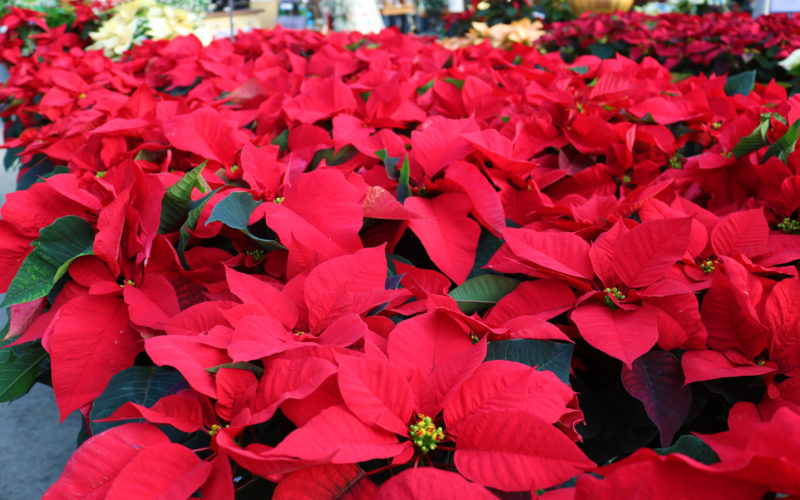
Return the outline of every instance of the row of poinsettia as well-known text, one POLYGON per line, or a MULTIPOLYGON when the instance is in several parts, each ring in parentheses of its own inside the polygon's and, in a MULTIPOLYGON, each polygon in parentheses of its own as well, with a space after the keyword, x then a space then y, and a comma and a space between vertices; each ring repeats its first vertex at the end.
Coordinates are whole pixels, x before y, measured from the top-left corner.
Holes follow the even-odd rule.
POLYGON ((652 16, 637 12, 619 13, 613 14, 587 14, 571 21, 553 23, 547 26, 548 34, 539 41, 550 50, 559 50, 568 58, 590 53, 601 55, 617 52, 637 60, 649 56, 655 58, 673 71, 692 73, 714 70, 717 74, 757 69, 763 82, 788 75, 776 64, 800 47, 800 19, 782 13, 752 18, 749 13, 710 13, 700 16, 684 14, 664 14, 652 16))
POLYGON ((800 154, 796 152, 800 103, 777 84, 753 86, 752 74, 676 81, 656 62, 582 57, 571 64, 521 45, 507 52, 479 46, 453 52, 391 31, 371 36, 280 31, 251 33, 203 47, 194 37, 143 44, 118 63, 79 48, 43 46, 11 68, 11 77, 0 93, 17 137, 6 141, 21 164, 21 191, 8 195, 0 223, 0 281, 11 316, 4 373, 34 374, 46 356, 61 417, 81 409, 90 434, 45 498, 187 498, 200 489, 204 498, 234 498, 234 484, 276 484, 275 498, 352 498, 491 498, 500 491, 527 491, 543 497, 624 498, 647 491, 647 498, 759 498, 768 491, 800 495, 800 395, 798 351, 800 154), (150 423, 117 424, 136 417, 150 423), (544 493, 575 477, 577 482, 544 493))

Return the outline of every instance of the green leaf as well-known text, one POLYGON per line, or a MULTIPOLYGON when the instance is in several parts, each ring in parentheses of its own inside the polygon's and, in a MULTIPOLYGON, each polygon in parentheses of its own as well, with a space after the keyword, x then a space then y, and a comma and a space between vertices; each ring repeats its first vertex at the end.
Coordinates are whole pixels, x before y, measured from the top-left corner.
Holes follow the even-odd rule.
POLYGON ((219 370, 223 368, 227 368, 240 369, 249 371, 253 373, 259 377, 264 374, 264 369, 258 365, 248 362, 238 362, 234 363, 227 363, 212 367, 205 370, 212 374, 216 374, 219 370))
POLYGON ((393 180, 397 180, 399 176, 397 169, 397 165, 400 160, 399 158, 390 156, 385 148, 375 152, 375 154, 384 164, 387 175, 393 180))
POLYGON ((455 86, 460 90, 462 90, 464 85, 465 80, 452 78, 453 77, 446 77, 444 80, 449 83, 455 86))
POLYGON ((411 192, 409 183, 410 171, 408 156, 406 156, 403 162, 398 179, 397 198, 400 203, 404 203, 405 199, 410 196, 411 192))
POLYGON ((95 399, 90 415, 90 425, 92 433, 95 434, 124 423, 124 421, 112 422, 96 422, 96 420, 110 416, 127 401, 150 407, 163 397, 189 387, 186 382, 178 371, 168 367, 146 366, 134 366, 115 374, 102 394, 95 399))
POLYGON ((469 275, 470 278, 481 275, 488 274, 496 274, 491 270, 483 268, 489 261, 501 246, 503 242, 486 229, 482 228, 477 247, 475 261, 472 269, 469 275))
POLYGON ((216 221, 220 221, 227 226, 242 231, 264 249, 285 249, 285 247, 273 239, 263 239, 251 233, 248 226, 250 216, 253 212, 262 202, 255 200, 249 193, 242 191, 237 191, 231 193, 216 204, 206 224, 216 221))
POLYGON ((272 145, 278 146, 281 153, 283 153, 288 147, 288 138, 289 130, 285 129, 282 133, 275 137, 271 142, 272 145))
POLYGON ((33 242, 34 250, 27 256, 10 285, 0 308, 16 304, 28 302, 47 295, 56 283, 66 272, 71 262, 78 257, 92 254, 92 247, 94 239, 94 232, 88 222, 76 216, 66 216, 58 219, 40 231, 39 238, 33 242))
POLYGON ((589 69, 588 66, 576 66, 574 67, 570 67, 571 70, 581 75, 588 73, 589 69))
POLYGON ((671 453, 678 453, 682 454, 707 465, 719 462, 720 458, 715 451, 698 437, 690 435, 681 435, 675 443, 670 448, 656 448, 655 451, 660 455, 665 455, 671 453))
POLYGON ((359 41, 355 42, 345 45, 344 46, 345 49, 351 51, 355 51, 367 43, 367 39, 362 37, 359 41))
POLYGON ((191 202, 191 193, 196 186, 202 192, 206 192, 208 186, 203 179, 201 173, 206 164, 206 160, 197 167, 189 171, 178 181, 167 189, 162 201, 161 217, 158 230, 160 234, 172 232, 181 222, 187 215, 189 203, 191 202))
POLYGON ((39 343, 28 346, 26 350, 17 356, 8 349, 4 349, 0 352, 5 353, 5 361, 0 367, 0 402, 8 402, 18 398, 28 392, 35 382, 41 366, 48 354, 39 343))
POLYGON ((727 77, 724 90, 728 96, 732 96, 735 94, 748 95, 753 90, 756 79, 756 70, 752 70, 741 73, 735 75, 731 75, 727 77))
POLYGON ((573 348, 572 344, 544 340, 524 339, 514 339, 501 341, 490 342, 487 347, 487 355, 484 361, 497 360, 508 360, 522 363, 540 370, 548 370, 553 372, 565 383, 569 384, 569 377, 573 348))
POLYGON ((771 113, 765 113, 761 115, 760 124, 749 134, 741 139, 737 145, 733 148, 732 153, 737 159, 743 156, 759 149, 768 144, 767 135, 769 128, 771 113))
POLYGON ((449 294, 452 298, 456 300, 461 311, 466 314, 484 310, 495 304, 503 297, 512 291, 519 284, 518 280, 508 277, 490 274, 484 274, 469 279, 459 286, 452 290, 449 294))
POLYGON ((789 128, 786 133, 782 136, 771 146, 767 150, 763 158, 762 162, 766 162, 770 158, 775 157, 779 158, 782 162, 786 163, 789 155, 794 152, 797 142, 800 137, 800 120, 796 120, 789 128))
POLYGON ((324 158, 327 166, 338 166, 350 160, 358 154, 358 150, 348 144, 341 148, 338 152, 334 152, 333 148, 322 149, 317 151, 312 158, 309 166, 309 170, 315 170, 324 158))
POLYGON ((434 79, 431 79, 424 85, 418 88, 417 89, 417 93, 418 95, 422 95, 426 93, 434 84, 434 79))
POLYGON ((594 43, 588 47, 590 54, 598 57, 602 59, 610 59, 616 56, 616 51, 612 45, 599 43, 594 43))
POLYGON ((178 245, 176 249, 182 264, 187 271, 189 267, 185 259, 185 251, 191 236, 189 232, 195 229, 200 215, 210 199, 215 194, 222 188, 220 187, 204 196, 200 199, 190 202, 188 206, 188 212, 186 220, 180 229, 180 233, 178 245))

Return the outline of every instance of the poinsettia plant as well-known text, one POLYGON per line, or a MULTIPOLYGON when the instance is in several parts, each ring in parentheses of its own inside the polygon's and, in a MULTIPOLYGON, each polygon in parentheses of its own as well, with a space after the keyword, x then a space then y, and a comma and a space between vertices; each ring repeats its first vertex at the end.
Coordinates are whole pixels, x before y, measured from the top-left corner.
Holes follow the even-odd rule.
POLYGON ((703 16, 678 13, 651 15, 639 12, 608 14, 588 13, 575 20, 552 23, 546 27, 548 34, 539 41, 549 51, 560 51, 566 60, 570 61, 576 56, 590 54, 605 58, 613 57, 618 53, 640 61, 647 57, 653 57, 674 72, 680 74, 735 74, 747 71, 754 71, 759 81, 765 83, 775 79, 795 93, 800 83, 777 63, 800 47, 798 40, 800 21, 797 17, 784 14, 773 14, 752 18, 749 12, 729 12, 707 12, 703 16))
POLYGON ((19 188, 0 209, 0 283, 10 318, 0 356, 0 400, 21 397, 37 379, 51 384, 62 419, 77 410, 84 416, 81 444, 44 498, 316 498, 762 498, 765 494, 800 495, 800 395, 798 391, 800 208, 800 107, 778 83, 758 84, 748 75, 675 77, 654 59, 579 57, 572 62, 521 44, 504 51, 484 44, 453 51, 391 30, 369 35, 280 30, 252 32, 204 46, 193 36, 141 43, 114 61, 77 43, 58 49, 43 45, 11 67, 9 82, 0 91, 9 125, 6 157, 20 167, 19 188))

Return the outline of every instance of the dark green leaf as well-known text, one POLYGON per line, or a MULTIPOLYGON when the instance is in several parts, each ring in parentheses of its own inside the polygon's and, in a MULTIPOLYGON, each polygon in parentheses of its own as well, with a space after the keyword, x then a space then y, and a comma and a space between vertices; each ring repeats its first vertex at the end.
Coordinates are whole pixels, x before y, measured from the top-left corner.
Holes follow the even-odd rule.
POLYGON ((28 302, 47 295, 55 284, 66 272, 71 262, 80 256, 91 255, 94 238, 94 233, 89 223, 77 216, 66 216, 55 220, 52 224, 42 229, 38 239, 33 242, 34 250, 27 256, 10 285, 0 308, 15 304, 28 302))
POLYGON ((48 355, 38 342, 27 347, 20 355, 16 355, 8 349, 2 349, 5 361, 0 366, 0 402, 6 402, 14 400, 28 392, 29 388, 34 384, 42 363, 48 355))
POLYGON ((281 153, 283 153, 288 147, 288 136, 289 130, 285 129, 282 133, 275 137, 271 142, 272 145, 278 146, 281 153))
POLYGON ((732 153, 737 159, 743 156, 759 149, 767 144, 767 134, 769 129, 770 117, 770 113, 765 113, 761 115, 760 124, 749 134, 741 139, 737 145, 733 148, 732 153))
POLYGON ((577 66, 569 68, 573 71, 581 75, 588 73, 589 69, 587 66, 577 66))
POLYGON ((456 300, 461 311, 466 314, 484 310, 495 304, 503 297, 512 291, 519 284, 518 280, 508 277, 490 274, 484 274, 469 279, 459 286, 452 290, 449 294, 452 298, 456 300))
POLYGON ((408 157, 406 156, 403 162, 398 179, 397 198, 400 203, 404 203, 405 199, 411 194, 409 182, 410 172, 408 157))
POLYGON ((171 368, 152 366, 133 366, 115 375, 101 395, 95 399, 90 415, 92 433, 95 434, 124 423, 123 421, 115 422, 96 422, 96 420, 108 417, 126 402, 131 402, 150 407, 163 397, 189 387, 179 372, 171 368))
POLYGON ((480 237, 478 243, 474 265, 469 275, 470 278, 480 275, 489 274, 494 274, 494 271, 483 268, 502 245, 502 240, 498 239, 490 232, 484 228, 482 228, 480 237))
POLYGON ((752 70, 741 73, 735 75, 731 75, 727 77, 724 90, 728 96, 732 96, 735 94, 748 95, 753 90, 756 79, 756 70, 752 70))
POLYGON ((3 160, 5 169, 8 170, 13 170, 18 169, 21 165, 21 161, 19 156, 25 148, 23 147, 16 148, 11 148, 6 150, 5 155, 3 160))
POLYGON ((211 198, 215 194, 222 188, 218 188, 200 199, 190 202, 188 206, 188 211, 186 220, 180 229, 180 233, 178 245, 176 249, 182 264, 188 270, 188 265, 185 260, 184 253, 190 239, 190 231, 193 231, 196 227, 200 214, 211 198))
POLYGON ((327 166, 338 166, 350 160, 358 154, 358 150, 348 144, 335 153, 333 148, 318 150, 312 158, 309 166, 309 170, 315 170, 324 158, 327 166))
POLYGON ((602 59, 610 59, 616 56, 616 51, 613 46, 608 44, 595 43, 589 46, 589 50, 590 54, 598 57, 602 59))
POLYGON ((229 227, 240 230, 252 239, 264 249, 285 249, 282 245, 276 241, 271 239, 264 239, 254 235, 250 232, 248 224, 251 213, 263 202, 255 200, 249 193, 242 191, 237 191, 231 193, 216 204, 206 224, 216 221, 219 221, 229 227))
POLYGON ((490 342, 487 347, 486 361, 495 360, 508 360, 523 363, 541 370, 548 370, 553 372, 559 379, 568 384, 573 348, 572 344, 544 340, 526 339, 514 339, 490 342))
POLYGON ((387 149, 382 149, 374 153, 384 164, 387 175, 392 179, 397 180, 399 176, 397 169, 397 164, 399 163, 400 159, 389 155, 387 149))
POLYGON ((682 454, 707 465, 719 462, 720 459, 716 452, 699 438, 691 435, 681 435, 675 443, 670 448, 656 448, 655 451, 660 455, 665 455, 671 453, 678 453, 682 454))
POLYGON ((191 202, 191 193, 196 186, 202 192, 206 191, 208 186, 203 179, 201 173, 206 164, 206 160, 197 167, 189 171, 177 182, 167 189, 162 200, 161 218, 159 225, 159 233, 163 234, 174 231, 175 229, 187 215, 189 203, 191 202))
POLYGON ((770 158, 775 157, 779 158, 782 162, 786 163, 789 155, 794 152, 797 142, 800 137, 800 120, 796 120, 789 128, 786 133, 782 136, 771 146, 767 150, 762 161, 765 162, 770 158))

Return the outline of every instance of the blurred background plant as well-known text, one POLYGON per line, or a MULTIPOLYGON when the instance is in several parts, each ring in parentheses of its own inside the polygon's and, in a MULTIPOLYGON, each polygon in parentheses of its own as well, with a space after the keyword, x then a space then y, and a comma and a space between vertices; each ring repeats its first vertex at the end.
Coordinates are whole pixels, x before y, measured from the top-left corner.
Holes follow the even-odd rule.
POLYGON ((642 12, 651 15, 657 15, 663 13, 680 13, 696 15, 700 15, 711 12, 726 12, 739 7, 739 3, 726 0, 664 0, 660 1, 647 2, 642 5, 634 7, 634 10, 642 12))
POLYGON ((170 39, 180 36, 195 34, 204 44, 211 43, 211 33, 202 27, 202 16, 206 11, 202 7, 203 0, 176 0, 161 2, 154 0, 132 0, 124 3, 119 3, 112 8, 100 14, 101 23, 98 29, 88 34, 94 43, 88 49, 102 49, 107 57, 119 57, 133 46, 147 39, 170 39), (196 11, 187 10, 176 5, 183 5, 196 11))
POLYGON ((472 29, 473 23, 483 23, 490 27, 499 24, 510 25, 513 21, 539 19, 546 22, 564 21, 576 18, 564 0, 473 0, 471 8, 461 13, 448 15, 443 17, 447 37, 464 36, 472 29))
POLYGON ((528 18, 513 21, 509 24, 501 23, 490 26, 485 23, 473 22, 470 31, 463 36, 444 38, 440 43, 445 47, 452 50, 459 48, 481 44, 487 39, 493 47, 510 48, 513 44, 520 43, 526 45, 531 45, 545 34, 542 23, 538 20, 534 21, 528 18))

